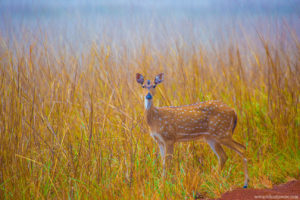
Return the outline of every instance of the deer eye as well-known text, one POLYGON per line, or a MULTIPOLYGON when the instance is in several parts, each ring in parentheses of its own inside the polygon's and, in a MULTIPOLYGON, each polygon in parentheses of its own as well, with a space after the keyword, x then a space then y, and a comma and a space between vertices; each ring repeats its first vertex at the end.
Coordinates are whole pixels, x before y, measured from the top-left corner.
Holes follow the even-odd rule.
POLYGON ((145 85, 143 85, 142 88, 145 88, 145 85))
POLYGON ((153 88, 157 87, 155 86, 157 85, 153 85, 153 88))

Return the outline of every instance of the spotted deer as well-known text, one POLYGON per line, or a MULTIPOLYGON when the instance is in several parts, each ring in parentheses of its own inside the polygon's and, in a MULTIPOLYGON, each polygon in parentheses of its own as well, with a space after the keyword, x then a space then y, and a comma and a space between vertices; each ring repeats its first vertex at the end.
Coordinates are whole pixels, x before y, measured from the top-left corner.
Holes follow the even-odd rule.
POLYGON ((163 81, 164 77, 163 72, 155 77, 154 84, 148 79, 144 85, 144 76, 138 73, 136 75, 136 81, 144 87, 145 97, 144 101, 146 119, 151 131, 150 134, 159 146, 162 160, 163 162, 163 173, 165 175, 166 163, 170 162, 173 154, 174 144, 178 142, 192 141, 200 139, 204 139, 209 145, 218 158, 221 171, 222 170, 227 159, 227 156, 221 145, 226 146, 238 153, 242 157, 244 166, 244 173, 245 177, 244 182, 244 188, 247 188, 248 184, 248 179, 247 160, 244 155, 245 146, 233 140, 232 136, 237 123, 237 115, 233 108, 230 107, 219 101, 212 101, 202 102, 190 105, 165 107, 155 107, 153 104, 153 98, 156 86, 163 81))

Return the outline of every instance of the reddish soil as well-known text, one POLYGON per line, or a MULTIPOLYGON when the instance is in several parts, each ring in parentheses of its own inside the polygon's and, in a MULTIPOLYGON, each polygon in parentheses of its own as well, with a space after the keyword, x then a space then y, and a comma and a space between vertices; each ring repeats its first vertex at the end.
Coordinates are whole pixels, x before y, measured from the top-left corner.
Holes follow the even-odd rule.
POLYGON ((238 199, 245 200, 279 200, 277 199, 284 200, 296 200, 294 199, 300 200, 300 180, 294 180, 281 185, 275 186, 271 189, 252 189, 250 188, 246 189, 240 188, 242 189, 237 189, 225 193, 221 196, 220 200, 240 200, 238 199))

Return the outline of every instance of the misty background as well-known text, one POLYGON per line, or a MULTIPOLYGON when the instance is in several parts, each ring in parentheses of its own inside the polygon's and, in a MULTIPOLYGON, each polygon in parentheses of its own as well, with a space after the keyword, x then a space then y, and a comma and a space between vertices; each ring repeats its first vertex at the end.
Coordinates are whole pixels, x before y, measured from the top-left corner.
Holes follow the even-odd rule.
POLYGON ((210 47, 217 45, 219 40, 226 41, 239 41, 241 45, 249 39, 259 37, 258 33, 274 41, 292 31, 298 38, 300 34, 300 0, 253 0, 249 1, 243 0, 204 0, 200 1, 192 0, 183 1, 179 0, 150 1, 124 0, 111 1, 107 0, 53 0, 49 1, 43 0, 0 0, 0 33, 2 38, 8 38, 11 43, 21 40, 31 42, 35 40, 42 42, 46 39, 49 43, 75 48, 79 50, 89 48, 92 43, 116 46, 125 46, 129 48, 136 45, 142 45, 146 41, 157 48, 163 48, 169 45, 206 45, 210 47))

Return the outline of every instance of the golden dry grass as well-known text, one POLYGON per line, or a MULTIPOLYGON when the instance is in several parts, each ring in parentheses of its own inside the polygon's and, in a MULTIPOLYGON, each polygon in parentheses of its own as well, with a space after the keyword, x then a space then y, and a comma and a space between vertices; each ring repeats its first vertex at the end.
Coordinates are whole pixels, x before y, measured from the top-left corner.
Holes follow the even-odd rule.
POLYGON ((173 172, 165 180, 161 176, 161 164, 157 146, 148 133, 148 127, 144 120, 143 99, 139 85, 135 81, 135 72, 141 72, 151 79, 159 72, 165 72, 165 81, 158 87, 154 102, 158 106, 181 105, 214 99, 219 99, 235 108, 238 114, 238 124, 233 138, 246 145, 249 162, 250 187, 260 188, 267 187, 299 177, 300 157, 299 145, 300 121, 300 43, 295 35, 292 40, 284 40, 278 43, 267 41, 262 36, 253 41, 249 41, 242 51, 234 40, 210 51, 203 46, 181 46, 169 47, 163 51, 156 50, 145 38, 144 45, 114 50, 109 46, 95 44, 79 56, 73 56, 70 52, 55 48, 46 42, 42 43, 17 44, 13 47, 8 47, 8 39, 0 38, 0 185, 0 199, 86 199, 192 199, 198 192, 206 197, 217 197, 232 188, 241 187, 243 182, 243 173, 241 160, 235 153, 227 149, 229 158, 223 171, 219 173, 217 159, 207 144, 200 141, 177 144, 173 161, 173 172))

